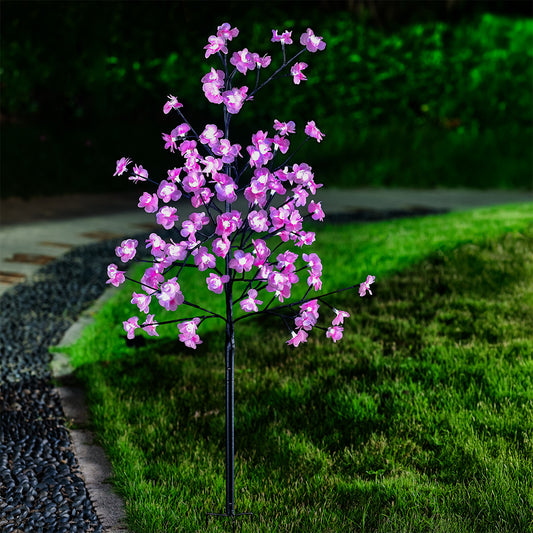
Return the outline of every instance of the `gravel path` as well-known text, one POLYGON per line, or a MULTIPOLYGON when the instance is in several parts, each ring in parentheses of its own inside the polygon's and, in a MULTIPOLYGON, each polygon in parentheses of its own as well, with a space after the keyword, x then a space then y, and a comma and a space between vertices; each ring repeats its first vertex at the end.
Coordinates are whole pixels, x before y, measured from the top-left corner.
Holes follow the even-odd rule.
POLYGON ((114 243, 107 242, 77 248, 41 269, 31 281, 14 286, 0 297, 0 463, 0 528, 2 532, 52 533, 101 532, 102 528, 82 478, 65 423, 65 418, 58 394, 54 391, 48 366, 51 358, 49 347, 59 342, 65 332, 76 319, 82 310, 98 298, 105 288, 105 271, 108 264, 114 260, 114 243))

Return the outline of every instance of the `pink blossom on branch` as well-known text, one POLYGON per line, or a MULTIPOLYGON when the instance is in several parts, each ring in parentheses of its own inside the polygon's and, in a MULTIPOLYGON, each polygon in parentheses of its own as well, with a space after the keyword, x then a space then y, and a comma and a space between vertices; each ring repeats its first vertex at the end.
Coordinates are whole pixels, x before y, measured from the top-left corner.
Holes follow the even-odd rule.
POLYGON ((218 26, 217 31, 217 36, 229 41, 231 41, 231 40, 239 35, 239 30, 236 28, 231 28, 231 25, 228 23, 223 23, 222 25, 218 26))
POLYGON ((124 271, 119 271, 117 266, 114 264, 110 264, 107 268, 107 274, 109 279, 105 282, 108 284, 110 283, 116 287, 117 287, 125 281, 124 271))
POLYGON ((222 37, 211 35, 208 39, 208 44, 203 48, 206 50, 205 54, 205 58, 207 58, 214 54, 218 52, 222 52, 223 54, 227 54, 228 50, 226 46, 226 41, 224 37, 222 37))
POLYGON ((173 109, 178 109, 184 106, 182 104, 178 102, 177 98, 169 94, 168 99, 163 108, 164 113, 167 114, 173 109))
POLYGON ((136 254, 136 249, 138 245, 138 241, 134 239, 127 239, 122 241, 121 245, 115 248, 115 254, 120 258, 122 262, 127 262, 134 258, 136 254))
POLYGON ((324 42, 322 37, 316 36, 312 30, 309 27, 306 32, 301 35, 300 39, 300 43, 306 47, 308 51, 313 53, 319 50, 324 50, 327 44, 324 42))
POLYGON ((240 306, 243 311, 248 312, 258 312, 258 305, 261 305, 263 302, 257 299, 256 299, 258 292, 253 289, 248 290, 248 297, 240 302, 240 306))
POLYGON ((303 73, 302 71, 309 66, 305 63, 303 62, 299 62, 294 64, 291 68, 290 73, 293 77, 293 80, 294 84, 299 85, 301 81, 303 81, 307 80, 307 78, 303 73))
POLYGON ((116 165, 116 170, 113 176, 119 176, 123 174, 123 173, 127 171, 127 166, 131 163, 131 159, 124 157, 120 158, 122 159, 117 160, 116 165))
POLYGON ((293 43, 291 36, 292 32, 293 31, 285 31, 280 35, 278 34, 278 30, 273 29, 272 31, 272 35, 271 42, 279 42, 283 44, 287 44, 289 45, 293 43))
POLYGON ((319 142, 326 136, 316 127, 315 121, 309 121, 306 126, 304 132, 305 130, 305 134, 316 139, 318 143, 319 142))
POLYGON ((372 295, 372 291, 370 290, 370 286, 375 280, 375 276, 369 275, 368 275, 366 280, 362 283, 360 285, 359 290, 359 294, 361 297, 365 296, 367 291, 370 295, 372 295))

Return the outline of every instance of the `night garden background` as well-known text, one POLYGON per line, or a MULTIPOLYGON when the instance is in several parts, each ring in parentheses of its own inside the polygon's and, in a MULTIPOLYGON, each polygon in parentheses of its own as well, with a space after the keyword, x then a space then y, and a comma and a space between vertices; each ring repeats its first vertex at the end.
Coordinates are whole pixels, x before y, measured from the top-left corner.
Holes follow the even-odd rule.
POLYGON ((178 94, 192 123, 202 124, 214 116, 201 92, 199 72, 204 72, 202 49, 212 28, 226 20, 239 27, 250 49, 262 50, 272 28, 315 28, 328 44, 328 54, 317 55, 305 93, 286 92, 292 84, 290 78, 260 94, 261 105, 247 106, 241 122, 268 120, 270 109, 284 109, 286 116, 305 121, 314 119, 326 133, 327 149, 310 159, 327 185, 350 187, 373 186, 532 188, 532 23, 529 1, 369 2, 351 0, 306 2, 288 1, 258 2, 23 2, 2 1, 1 115, 2 137, 1 197, 80 192, 109 192, 128 188, 127 180, 112 178, 115 160, 125 154, 143 159, 143 165, 153 171, 166 169, 170 158, 163 153, 159 134, 176 126, 161 110, 167 94, 178 94))

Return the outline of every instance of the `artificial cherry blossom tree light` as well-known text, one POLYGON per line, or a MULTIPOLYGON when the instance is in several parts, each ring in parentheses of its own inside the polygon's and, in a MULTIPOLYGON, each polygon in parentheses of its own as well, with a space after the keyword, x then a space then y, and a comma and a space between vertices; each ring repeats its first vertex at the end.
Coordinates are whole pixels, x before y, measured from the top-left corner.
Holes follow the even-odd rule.
MULTIPOLYGON (((153 180, 141 165, 134 165, 130 181, 152 183, 156 192, 143 192, 139 199, 138 207, 155 216, 156 222, 173 235, 168 241, 152 232, 145 244, 151 258, 141 280, 131 280, 114 263, 108 266, 108 283, 118 286, 128 279, 139 284, 139 292, 133 292, 131 301, 146 318, 132 317, 122 324, 130 340, 141 327, 149 336, 158 336, 158 324, 173 322, 177 324, 179 340, 192 350, 202 343, 198 331, 204 321, 217 318, 225 323, 226 433, 226 503, 224 512, 207 514, 232 518, 248 513, 236 513, 234 482, 234 398, 235 324, 248 317, 269 314, 279 317, 288 328, 290 336, 286 343, 295 347, 306 342, 312 329, 322 330, 335 343, 343 337, 343 323, 350 313, 334 308, 324 298, 342 291, 356 289, 356 285, 319 295, 322 285, 322 262, 314 252, 299 254, 291 250, 280 251, 292 243, 297 249, 313 244, 315 232, 303 230, 304 219, 322 221, 325 216, 320 202, 307 200, 323 185, 316 183, 312 168, 305 163, 291 163, 290 136, 297 132, 294 121, 273 120, 274 135, 261 130, 252 135, 250 143, 243 152, 241 145, 230 143, 229 132, 231 119, 268 83, 284 75, 290 75, 296 86, 308 79, 303 72, 309 65, 295 60, 306 52, 314 53, 325 49, 326 43, 309 28, 300 37, 300 49, 288 60, 287 47, 293 44, 292 32, 272 30, 272 42, 281 44, 282 64, 261 82, 262 72, 271 67, 271 56, 251 52, 246 48, 229 55, 228 44, 239 35, 239 30, 224 22, 210 38, 204 48, 206 60, 213 55, 219 57, 221 69, 211 68, 201 79, 204 94, 208 101, 223 108, 223 129, 208 123, 199 135, 182 115, 183 104, 172 94, 162 108, 165 114, 176 112, 181 122, 169 133, 163 133, 164 148, 180 155, 184 162, 182 166, 169 169, 165 180, 153 180), (222 315, 186 299, 187 288, 180 285, 180 276, 185 267, 194 267, 204 277, 209 291, 224 298, 226 311, 222 315), (152 310, 158 305, 168 311, 176 311, 179 306, 190 307, 195 316, 158 323, 152 310), (320 303, 324 303, 334 316, 330 326, 318 325, 320 303), (295 300, 291 299, 293 287, 299 283, 302 275, 307 278, 305 294, 295 300), (254 89, 246 85, 238 86, 237 81, 255 69, 254 89), (178 210, 188 201, 196 211, 183 220, 178 210), (245 199, 248 207, 240 212, 236 207, 238 198, 245 199)), ((139 242, 133 239, 126 239, 116 249, 116 254, 124 264, 136 258, 139 242)), ((305 142, 313 139, 319 143, 326 137, 311 119, 304 128, 305 142)), ((117 161, 115 175, 119 176, 127 172, 132 159, 123 157, 117 161)), ((376 278, 369 276, 359 287, 359 295, 372 294, 370 286, 376 278)))

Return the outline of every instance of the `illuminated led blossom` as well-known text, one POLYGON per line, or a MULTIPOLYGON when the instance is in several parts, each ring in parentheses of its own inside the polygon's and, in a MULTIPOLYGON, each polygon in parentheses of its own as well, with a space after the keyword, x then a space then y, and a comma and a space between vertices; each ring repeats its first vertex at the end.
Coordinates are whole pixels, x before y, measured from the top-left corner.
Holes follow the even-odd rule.
POLYGON ((132 339, 134 338, 135 334, 135 329, 139 328, 138 321, 139 320, 137 316, 129 318, 126 322, 125 320, 123 323, 123 327, 127 334, 127 338, 131 340, 132 339))
POLYGON ((164 113, 167 114, 173 109, 178 109, 184 106, 182 104, 178 102, 177 98, 169 94, 168 99, 163 108, 164 113))
POLYGON ((272 35, 271 42, 280 42, 283 44, 287 44, 289 45, 293 43, 291 36, 292 35, 292 31, 285 31, 280 35, 278 34, 278 30, 273 29, 272 31, 272 35))
POLYGON ((368 275, 366 280, 362 283, 360 285, 359 290, 359 294, 361 297, 365 296, 367 291, 370 295, 372 295, 372 291, 370 290, 370 286, 375 280, 375 276, 369 275, 368 275))
POLYGON ((124 157, 120 158, 122 159, 117 160, 116 165, 116 170, 113 176, 119 176, 123 174, 123 173, 127 171, 127 166, 131 163, 131 159, 124 157))
POLYGON ((240 306, 243 311, 248 312, 258 312, 258 305, 261 305, 263 302, 257 299, 256 299, 258 292, 253 289, 248 290, 248 297, 240 302, 240 306))
POLYGON ((159 335, 156 330, 157 325, 158 325, 155 321, 155 315, 148 314, 146 318, 146 320, 142 327, 142 328, 148 335, 153 336, 159 336, 159 335))
POLYGON ((331 339, 335 342, 343 337, 343 328, 339 326, 332 326, 327 329, 326 336, 327 337, 331 339))
POLYGON ((294 64, 291 68, 290 72, 293 77, 293 80, 294 84, 299 85, 301 81, 303 81, 307 80, 307 78, 303 73, 302 71, 309 66, 305 63, 303 62, 299 62, 294 64))
POLYGON ((108 284, 111 284, 117 287, 125 281, 124 271, 119 271, 117 265, 113 264, 109 264, 107 268, 107 274, 109 279, 105 282, 108 284))
POLYGON ((318 143, 319 142, 326 136, 316 127, 315 121, 309 121, 306 126, 305 129, 305 134, 316 139, 318 143))
POLYGON ((121 245, 115 248, 115 254, 120 258, 122 262, 127 262, 134 258, 136 254, 136 249, 138 245, 138 241, 134 239, 127 239, 122 241, 121 245))
POLYGON ((313 53, 319 50, 324 50, 327 44, 324 42, 322 37, 316 36, 312 30, 309 27, 306 32, 306 33, 302 34, 300 38, 300 43, 306 47, 308 51, 313 53))

